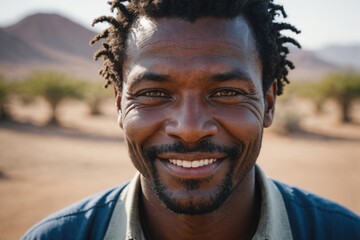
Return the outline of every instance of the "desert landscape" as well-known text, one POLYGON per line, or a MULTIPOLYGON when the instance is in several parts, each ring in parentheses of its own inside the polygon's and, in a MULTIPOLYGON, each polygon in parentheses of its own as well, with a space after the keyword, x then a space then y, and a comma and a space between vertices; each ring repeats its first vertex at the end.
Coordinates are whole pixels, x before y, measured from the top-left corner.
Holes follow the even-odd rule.
MULTIPOLYGON (((124 145, 121 131, 116 122, 116 114, 113 102, 111 98, 102 105, 103 115, 96 117, 91 117, 85 104, 78 101, 65 101, 60 108, 62 127, 43 126, 49 114, 46 102, 39 100, 30 106, 15 102, 10 108, 17 122, 0 123, 0 203, 2 207, 0 214, 0 238, 4 240, 17 239, 32 225, 49 214, 89 195, 118 185, 130 179, 135 172, 124 145)), ((303 117, 301 123, 303 131, 285 135, 279 134, 268 128, 265 133, 262 151, 258 163, 270 177, 310 191, 338 202, 358 213, 360 212, 360 124, 338 124, 335 105, 329 101, 322 115, 314 115, 311 104, 304 102, 298 102, 296 107, 303 117)), ((356 104, 354 111, 355 121, 360 122, 360 104, 356 104)), ((277 112, 282 112, 281 105, 277 112)))
MULTIPOLYGON (((0 240, 18 239, 31 226, 51 213, 85 197, 118 185, 127 181, 134 175, 135 170, 128 156, 121 130, 117 124, 117 118, 114 100, 110 98, 102 102, 101 108, 102 114, 95 117, 90 115, 88 106, 85 101, 64 99, 57 110, 61 126, 46 125, 50 115, 49 103, 39 97, 30 103, 25 104, 16 97, 10 96, 5 104, 13 119, 0 122, 0 203, 2 207, 0 213, 0 240)), ((353 123, 344 124, 339 121, 339 107, 334 101, 326 100, 321 113, 317 113, 314 103, 307 99, 290 98, 282 95, 277 106, 275 121, 272 127, 265 130, 262 151, 257 162, 271 178, 294 185, 338 202, 359 214, 360 208, 360 101, 355 102, 351 111, 353 123), (287 121, 296 125, 292 132, 284 131, 284 125, 287 121)), ((96 33, 59 15, 42 13, 30 16, 13 25, 0 28, 0 76, 9 83, 22 81, 35 71, 54 71, 71 75, 88 82, 97 83, 101 86, 97 72, 101 64, 92 61, 91 57, 96 48, 88 46, 90 40, 96 33)), ((331 73, 351 69, 360 73, 360 45, 330 46, 314 51, 296 51, 291 48, 291 59, 295 62, 296 70, 291 73, 290 80, 295 83, 301 80, 313 82, 331 73)))

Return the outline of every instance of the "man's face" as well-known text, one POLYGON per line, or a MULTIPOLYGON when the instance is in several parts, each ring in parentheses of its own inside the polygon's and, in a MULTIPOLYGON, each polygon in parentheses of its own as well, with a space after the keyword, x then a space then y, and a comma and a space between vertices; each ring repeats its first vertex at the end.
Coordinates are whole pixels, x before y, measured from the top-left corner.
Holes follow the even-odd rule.
POLYGON ((202 18, 193 23, 173 18, 153 20, 143 17, 134 24, 129 35, 127 45, 127 59, 124 65, 124 80, 122 94, 117 100, 120 111, 119 120, 124 132, 131 159, 142 175, 143 189, 152 191, 173 212, 187 214, 198 214, 210 212, 218 208, 244 180, 254 165, 260 150, 263 127, 271 124, 274 101, 274 86, 265 95, 262 90, 262 69, 257 50, 253 33, 245 19, 241 16, 231 20, 222 19, 202 18))

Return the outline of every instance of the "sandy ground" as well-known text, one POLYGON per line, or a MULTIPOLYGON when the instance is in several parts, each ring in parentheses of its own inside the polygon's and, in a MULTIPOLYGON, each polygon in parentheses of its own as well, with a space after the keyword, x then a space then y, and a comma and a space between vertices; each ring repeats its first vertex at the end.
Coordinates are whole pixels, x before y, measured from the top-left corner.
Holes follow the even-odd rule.
MULTIPOLYGON (((87 115, 87 109, 84 104, 76 102, 68 102, 63 105, 61 119, 66 128, 40 127, 45 121, 47 114, 46 105, 40 101, 37 105, 23 106, 15 103, 11 110, 17 119, 24 123, 0 123, 0 240, 17 239, 32 225, 49 214, 67 205, 94 193, 117 185, 131 178, 135 171, 127 155, 120 130, 116 123, 116 116, 113 104, 104 105, 105 115, 93 118, 87 115)), ((302 122, 305 132, 288 135, 278 135, 268 130, 265 133, 262 152, 259 158, 259 163, 266 173, 273 178, 303 188, 339 202, 355 212, 360 213, 360 125, 343 125, 337 124, 331 103, 328 112, 315 117, 306 105, 298 107, 306 110, 301 114, 305 117, 302 122)), ((359 105, 355 111, 360 112, 359 105)), ((359 121, 360 116, 356 116, 359 121)))

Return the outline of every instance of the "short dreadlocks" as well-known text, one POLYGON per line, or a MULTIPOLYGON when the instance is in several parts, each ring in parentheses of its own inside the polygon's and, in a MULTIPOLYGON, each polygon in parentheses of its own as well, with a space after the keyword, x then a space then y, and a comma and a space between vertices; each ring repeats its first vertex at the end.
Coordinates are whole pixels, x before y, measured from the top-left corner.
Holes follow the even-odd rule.
POLYGON ((274 81, 277 81, 278 89, 277 94, 281 96, 285 84, 289 83, 287 76, 290 69, 294 69, 293 63, 286 58, 289 51, 287 44, 291 44, 301 48, 300 44, 294 39, 281 34, 281 30, 289 30, 298 34, 300 31, 290 24, 281 22, 276 22, 276 17, 280 15, 285 18, 288 17, 282 6, 274 4, 272 0, 162 0, 113 0, 108 2, 111 7, 111 11, 117 10, 116 17, 108 16, 102 16, 94 20, 93 26, 100 22, 108 22, 110 26, 91 40, 91 45, 102 39, 106 39, 102 44, 103 47, 95 53, 95 60, 103 56, 104 63, 100 73, 106 80, 105 87, 112 84, 121 92, 122 80, 123 82, 122 69, 126 53, 126 42, 129 30, 136 19, 140 16, 147 16, 154 19, 165 17, 175 17, 194 22, 200 17, 232 18, 241 15, 248 19, 251 26, 254 31, 263 68, 263 86, 264 90, 268 89, 274 81))

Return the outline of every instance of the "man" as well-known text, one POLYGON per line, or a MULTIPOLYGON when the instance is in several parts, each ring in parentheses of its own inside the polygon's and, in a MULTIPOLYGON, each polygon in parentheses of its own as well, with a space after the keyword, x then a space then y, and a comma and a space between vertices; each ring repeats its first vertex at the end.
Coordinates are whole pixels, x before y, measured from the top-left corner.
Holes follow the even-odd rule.
POLYGON ((342 207, 313 195, 268 179, 255 164, 261 147, 263 128, 271 125, 274 115, 276 95, 281 95, 289 68, 293 68, 292 63, 286 59, 288 49, 284 44, 291 43, 298 46, 296 41, 281 34, 282 30, 298 31, 294 26, 274 20, 279 13, 285 16, 284 9, 268 0, 211 1, 207 0, 189 1, 191 0, 133 1, 125 5, 116 0, 111 3, 113 8, 118 10, 117 17, 100 17, 95 22, 107 21, 112 25, 92 41, 106 39, 102 49, 96 54, 96 58, 103 56, 105 60, 101 73, 115 89, 119 123, 124 133, 130 157, 139 172, 130 183, 84 200, 46 219, 27 232, 23 239, 244 239, 360 239, 360 218, 342 207))

